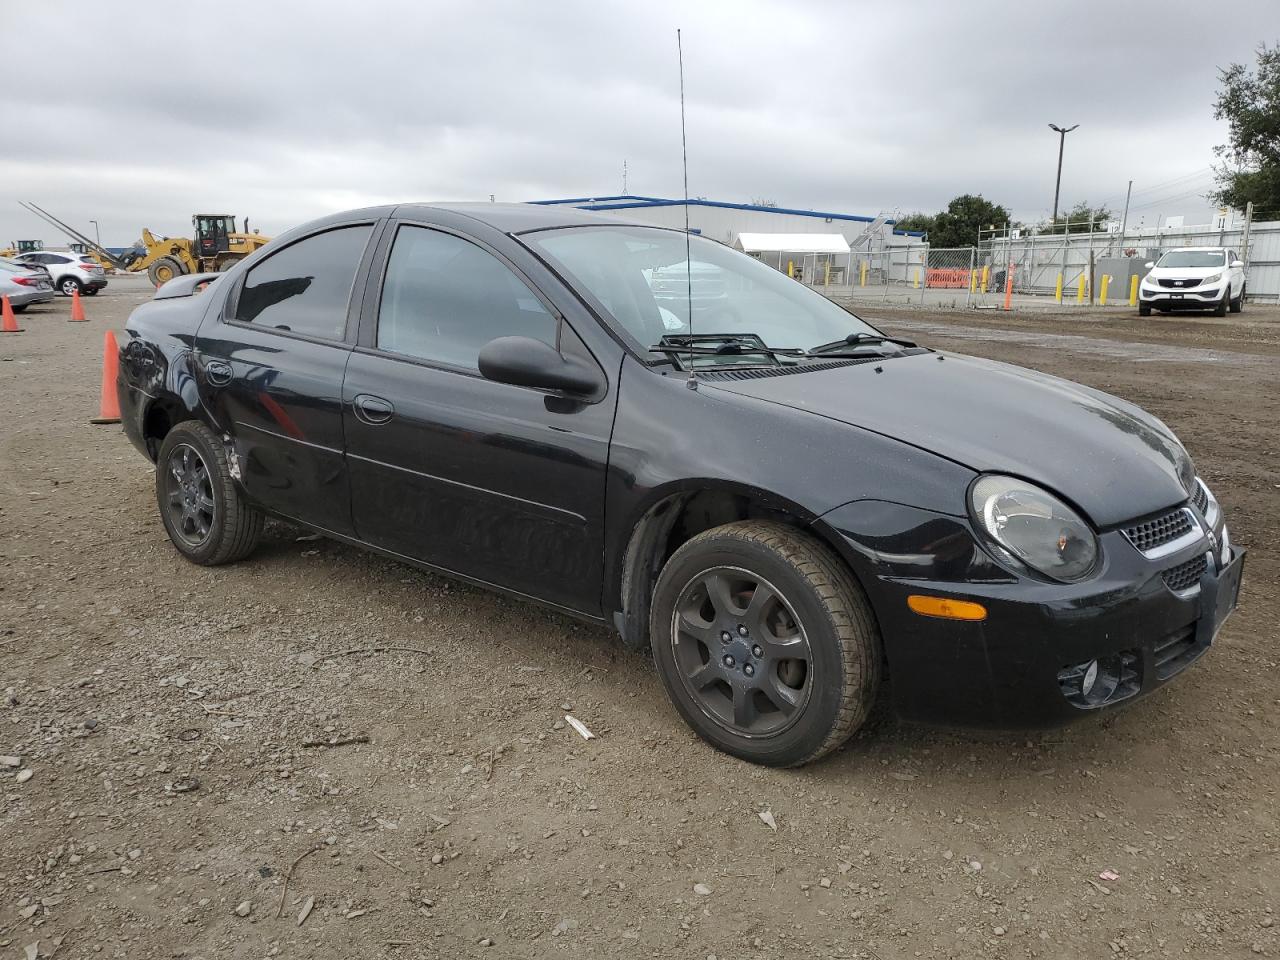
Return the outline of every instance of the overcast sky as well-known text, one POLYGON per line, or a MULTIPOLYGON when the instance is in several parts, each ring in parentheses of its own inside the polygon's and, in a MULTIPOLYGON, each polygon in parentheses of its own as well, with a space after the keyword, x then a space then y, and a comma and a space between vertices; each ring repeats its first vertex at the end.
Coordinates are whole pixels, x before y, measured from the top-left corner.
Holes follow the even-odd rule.
POLYGON ((785 206, 868 214, 937 210, 958 193, 979 192, 1029 221, 1050 215, 1058 142, 1046 123, 1081 124, 1067 139, 1061 205, 1087 200, 1122 207, 1127 180, 1135 179, 1133 221, 1177 214, 1206 223, 1214 144, 1225 141, 1225 127, 1211 118, 1219 66, 1252 60, 1256 44, 1280 40, 1279 0, 1196 2, 742 2, 382 2, 378 0, 165 5, 161 14, 98 4, 42 0, 4 5, 5 76, 42 78, 14 85, 0 119, 0 242, 35 236, 57 244, 64 239, 16 205, 28 198, 89 233, 96 218, 106 245, 129 244, 145 225, 162 234, 189 234, 191 212, 231 212, 270 234, 334 210, 397 200, 524 199, 620 194, 625 159, 630 193, 675 197, 681 193, 676 27, 684 36, 691 195, 739 202, 761 197, 785 206))

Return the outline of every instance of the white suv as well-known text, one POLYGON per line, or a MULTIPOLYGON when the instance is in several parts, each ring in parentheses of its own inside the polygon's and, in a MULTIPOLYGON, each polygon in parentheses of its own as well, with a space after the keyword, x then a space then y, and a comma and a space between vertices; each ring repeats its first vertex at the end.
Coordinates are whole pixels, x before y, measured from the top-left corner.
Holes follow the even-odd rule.
POLYGON ((1153 308, 1162 312, 1178 309, 1211 309, 1219 316, 1224 316, 1228 310, 1236 314, 1243 309, 1246 281, 1243 263, 1232 250, 1221 247, 1189 247, 1167 251, 1157 262, 1145 264, 1150 269, 1140 284, 1139 314, 1148 317, 1153 308))
POLYGON ((43 265, 52 277, 54 288, 69 297, 77 290, 89 295, 95 294, 108 285, 103 268, 86 255, 45 250, 23 254, 13 259, 19 262, 43 265))

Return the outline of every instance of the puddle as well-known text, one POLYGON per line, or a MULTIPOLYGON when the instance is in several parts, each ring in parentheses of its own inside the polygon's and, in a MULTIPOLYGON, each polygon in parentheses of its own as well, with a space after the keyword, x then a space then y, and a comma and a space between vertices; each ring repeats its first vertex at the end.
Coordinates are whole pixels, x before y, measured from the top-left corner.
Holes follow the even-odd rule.
POLYGON ((1144 363, 1172 362, 1189 363, 1211 362, 1238 365, 1270 365, 1276 362, 1274 357, 1231 351, 1216 351, 1186 347, 1102 339, 1073 334, 1060 334, 1032 331, 999 329, 917 320, 868 318, 871 323, 901 332, 914 333, 927 341, 931 339, 957 339, 998 342, 1065 351, 1075 354, 1087 354, 1144 363))

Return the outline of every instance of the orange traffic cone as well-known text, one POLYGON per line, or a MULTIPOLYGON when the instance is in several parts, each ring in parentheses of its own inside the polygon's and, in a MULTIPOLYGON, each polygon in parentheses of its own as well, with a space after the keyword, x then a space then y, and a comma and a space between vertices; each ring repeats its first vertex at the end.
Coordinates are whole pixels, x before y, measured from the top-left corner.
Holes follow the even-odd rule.
POLYGON ((119 348, 113 331, 107 330, 105 336, 100 405, 100 414, 89 421, 93 424, 111 424, 122 422, 116 386, 119 357, 119 348))
POLYGON ((18 327, 15 315, 7 295, 2 297, 2 306, 0 306, 0 316, 2 316, 2 322, 0 322, 0 333, 13 333, 22 332, 23 328, 18 327))
POLYGON ((83 322, 87 320, 80 298, 79 288, 73 290, 70 321, 77 322, 83 322))

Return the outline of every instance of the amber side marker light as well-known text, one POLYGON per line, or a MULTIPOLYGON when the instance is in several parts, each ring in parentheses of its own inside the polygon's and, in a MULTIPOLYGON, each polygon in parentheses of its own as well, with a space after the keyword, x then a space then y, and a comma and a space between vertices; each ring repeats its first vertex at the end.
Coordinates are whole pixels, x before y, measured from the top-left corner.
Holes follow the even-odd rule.
POLYGON ((908 607, 915 613, 927 616, 968 621, 981 621, 987 618, 987 610, 983 605, 973 602, 921 595, 909 595, 907 599, 908 607))

